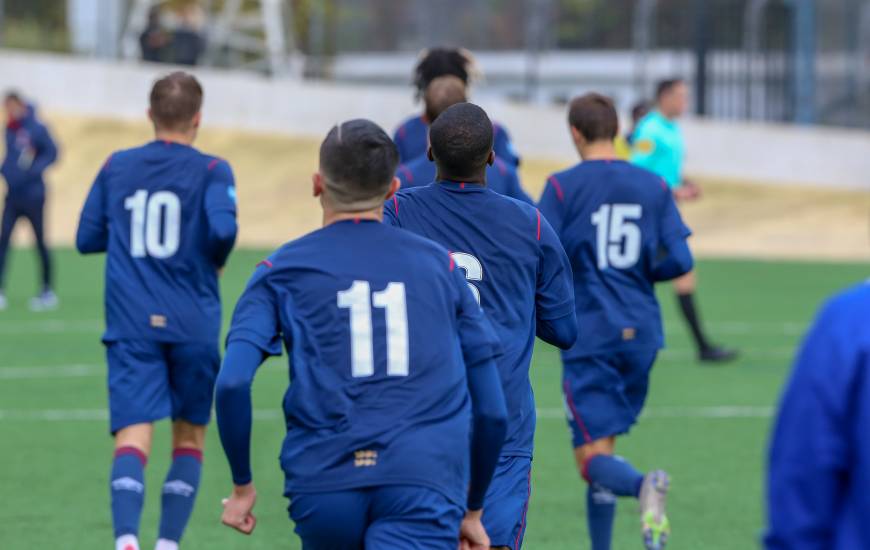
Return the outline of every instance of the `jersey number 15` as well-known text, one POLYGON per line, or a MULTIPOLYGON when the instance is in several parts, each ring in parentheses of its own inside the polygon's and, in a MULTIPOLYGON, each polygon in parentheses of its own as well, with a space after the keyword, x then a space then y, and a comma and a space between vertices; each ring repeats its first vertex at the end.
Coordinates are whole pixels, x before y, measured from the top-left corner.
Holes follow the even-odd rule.
POLYGON ((591 223, 597 228, 597 236, 596 243, 598 267, 600 271, 608 268, 627 269, 633 267, 639 260, 641 249, 641 228, 631 220, 639 220, 642 215, 642 206, 637 204, 605 204, 592 214, 591 223))

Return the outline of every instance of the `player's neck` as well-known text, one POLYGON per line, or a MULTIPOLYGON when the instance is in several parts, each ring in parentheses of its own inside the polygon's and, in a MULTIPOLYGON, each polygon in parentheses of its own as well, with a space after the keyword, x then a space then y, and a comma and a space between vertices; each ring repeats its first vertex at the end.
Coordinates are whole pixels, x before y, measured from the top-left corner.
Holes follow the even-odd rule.
POLYGON ((192 145, 195 139, 195 134, 183 132, 161 131, 157 131, 155 134, 155 140, 180 144, 190 146, 192 145))
POLYGON ((597 141, 581 147, 579 152, 584 161, 605 160, 616 160, 619 158, 617 154, 614 146, 611 141, 597 141))
POLYGON ((339 212, 328 209, 324 209, 323 216, 323 227, 325 227, 339 222, 352 220, 357 221, 367 220, 381 222, 383 221, 383 210, 381 206, 376 209, 359 212, 339 212))

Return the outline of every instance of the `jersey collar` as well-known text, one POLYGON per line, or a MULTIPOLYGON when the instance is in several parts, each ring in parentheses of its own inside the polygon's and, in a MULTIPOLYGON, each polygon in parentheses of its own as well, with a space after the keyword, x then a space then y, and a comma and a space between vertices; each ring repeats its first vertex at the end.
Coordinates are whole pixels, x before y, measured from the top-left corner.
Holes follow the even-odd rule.
POLYGON ((448 180, 440 180, 435 183, 446 190, 457 192, 481 192, 486 190, 486 186, 484 183, 476 182, 459 182, 448 180))

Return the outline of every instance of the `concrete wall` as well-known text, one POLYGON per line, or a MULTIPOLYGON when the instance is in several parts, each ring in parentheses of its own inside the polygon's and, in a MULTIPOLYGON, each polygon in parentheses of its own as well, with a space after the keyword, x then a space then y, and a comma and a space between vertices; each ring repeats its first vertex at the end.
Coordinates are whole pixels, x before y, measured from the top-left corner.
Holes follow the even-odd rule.
MULTIPOLYGON (((870 132, 864 131, 711 121, 685 120, 689 151, 687 171, 694 175, 762 182, 870 189, 870 132)), ((246 72, 197 69, 206 89, 205 122, 215 126, 296 135, 321 136, 337 121, 360 117, 371 118, 390 130, 416 109, 409 87, 317 83, 286 79, 270 79, 246 72)), ((149 87, 156 76, 167 71, 165 66, 116 63, 53 55, 0 51, 0 88, 15 87, 36 100, 41 107, 72 114, 137 119, 144 115, 149 87)), ((483 106, 510 130, 521 153, 525 156, 569 161, 575 158, 567 133, 563 107, 528 106, 485 97, 483 106)))

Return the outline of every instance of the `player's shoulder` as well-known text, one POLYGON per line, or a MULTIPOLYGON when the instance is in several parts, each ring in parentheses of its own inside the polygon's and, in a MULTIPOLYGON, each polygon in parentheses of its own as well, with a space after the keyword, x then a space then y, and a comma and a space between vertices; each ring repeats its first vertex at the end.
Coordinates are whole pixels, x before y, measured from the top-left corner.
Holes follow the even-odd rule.
POLYGON ((426 126, 421 115, 414 115, 404 119, 396 129, 395 136, 400 139, 406 137, 406 133, 415 129, 426 126))
POLYGON ((870 309, 870 278, 868 280, 841 291, 827 300, 819 315, 819 322, 830 327, 844 327, 863 328, 863 332, 870 339, 870 322, 867 317, 867 313, 870 309))

